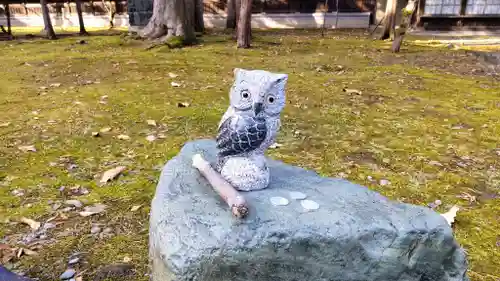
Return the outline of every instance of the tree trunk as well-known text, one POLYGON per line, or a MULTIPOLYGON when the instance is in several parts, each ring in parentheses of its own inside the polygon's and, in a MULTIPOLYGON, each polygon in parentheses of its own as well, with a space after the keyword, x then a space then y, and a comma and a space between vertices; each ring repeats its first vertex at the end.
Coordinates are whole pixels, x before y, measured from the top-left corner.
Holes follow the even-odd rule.
POLYGON ((149 22, 144 29, 139 32, 139 35, 144 38, 153 39, 157 39, 162 42, 166 42, 173 37, 177 37, 182 40, 183 44, 189 44, 194 43, 196 39, 194 27, 195 23, 195 0, 154 0, 153 5, 153 14, 149 22))
POLYGON ((395 29, 396 15, 397 4, 397 0, 388 0, 386 5, 385 18, 384 28, 383 33, 380 39, 383 40, 387 39, 391 37, 395 29))
POLYGON ((395 39, 393 43, 391 48, 392 52, 396 53, 399 52, 406 32, 410 27, 411 18, 412 18, 417 9, 418 4, 417 0, 409 0, 407 5, 402 11, 402 23, 395 36, 395 39))
POLYGON ((88 34, 85 28, 83 18, 82 8, 82 4, 81 0, 76 0, 76 8, 79 22, 80 32, 79 30, 80 35, 88 35, 88 34))
POLYGON ((250 48, 251 40, 251 16, 252 0, 241 0, 241 5, 240 14, 237 26, 237 48, 250 48))
POLYGON ((240 11, 241 5, 241 1, 239 0, 228 0, 227 9, 226 29, 236 29, 239 18, 240 11))
POLYGON ((194 28, 196 32, 200 32, 203 33, 205 28, 204 27, 204 19, 203 15, 204 11, 204 5, 203 0, 195 0, 195 16, 194 14, 195 20, 195 24, 194 28))
POLYGON ((102 4, 106 11, 107 11, 109 18, 109 23, 110 27, 108 28, 113 29, 114 27, 114 18, 116 13, 116 9, 113 6, 111 1, 109 1, 109 7, 106 3, 105 0, 102 0, 102 4))
POLYGON ((51 21, 48 7, 47 6, 47 0, 40 0, 41 7, 43 16, 44 24, 44 30, 48 39, 57 39, 51 21))
POLYGON ((414 24, 417 28, 418 27, 421 25, 421 17, 423 16, 424 12, 425 4, 425 0, 417 0, 417 12, 416 19, 414 24))
POLYGON ((5 12, 7 19, 7 32, 9 36, 9 38, 12 34, 11 27, 11 19, 10 8, 8 3, 6 3, 5 6, 5 12))

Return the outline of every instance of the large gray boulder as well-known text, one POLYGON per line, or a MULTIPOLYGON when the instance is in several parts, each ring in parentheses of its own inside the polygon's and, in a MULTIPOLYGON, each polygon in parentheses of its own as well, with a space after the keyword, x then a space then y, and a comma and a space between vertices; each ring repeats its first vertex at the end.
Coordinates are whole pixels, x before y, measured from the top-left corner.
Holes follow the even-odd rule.
POLYGON ((265 281, 294 281, 367 281, 371 280, 390 281, 402 280, 437 281, 457 281, 468 280, 466 273, 467 265, 465 253, 455 241, 452 231, 443 217, 428 208, 393 202, 367 188, 344 180, 320 177, 316 173, 275 161, 270 160, 271 184, 267 189, 243 193, 250 206, 250 213, 248 219, 240 220, 232 217, 230 210, 196 169, 191 167, 191 157, 196 153, 200 153, 209 161, 215 161, 216 143, 211 140, 200 140, 186 144, 178 155, 167 163, 163 170, 152 204, 150 223, 150 253, 153 281, 185 281, 189 280, 212 281, 238 280, 265 281), (318 210, 306 212, 298 201, 292 201, 286 206, 273 206, 270 202, 270 197, 277 196, 288 197, 289 191, 300 191, 321 205, 318 210))

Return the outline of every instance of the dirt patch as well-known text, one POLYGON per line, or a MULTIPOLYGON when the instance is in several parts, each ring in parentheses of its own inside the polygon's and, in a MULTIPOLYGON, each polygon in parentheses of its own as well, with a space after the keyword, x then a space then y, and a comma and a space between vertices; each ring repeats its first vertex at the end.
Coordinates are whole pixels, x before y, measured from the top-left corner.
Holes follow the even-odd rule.
POLYGON ((366 151, 358 151, 349 154, 344 157, 344 160, 348 162, 354 162, 360 164, 377 164, 378 162, 374 154, 370 152, 366 151))
POLYGON ((463 75, 469 75, 481 77, 493 77, 496 79, 500 79, 498 66, 494 66, 492 56, 470 52, 471 51, 451 51, 447 52, 437 51, 429 51, 431 52, 419 53, 409 53, 402 56, 389 53, 380 53, 380 57, 374 59, 378 65, 394 65, 403 64, 418 68, 426 68, 437 72, 450 74, 463 75))

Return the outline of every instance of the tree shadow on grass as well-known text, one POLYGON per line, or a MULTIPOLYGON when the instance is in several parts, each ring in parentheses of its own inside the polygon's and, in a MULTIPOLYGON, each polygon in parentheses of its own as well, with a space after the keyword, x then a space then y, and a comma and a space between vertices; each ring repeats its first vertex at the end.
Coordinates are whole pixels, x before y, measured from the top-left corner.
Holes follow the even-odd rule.
MULTIPOLYGON (((77 32, 65 31, 60 33, 56 33, 57 39, 74 38, 79 38, 89 36, 119 36, 127 33, 126 31, 120 30, 101 30, 97 31, 88 31, 86 35, 82 35, 77 32)), ((44 34, 40 33, 26 33, 20 32, 22 33, 17 34, 13 32, 11 39, 7 36, 0 36, 0 41, 19 41, 34 40, 45 39, 49 40, 44 34)))

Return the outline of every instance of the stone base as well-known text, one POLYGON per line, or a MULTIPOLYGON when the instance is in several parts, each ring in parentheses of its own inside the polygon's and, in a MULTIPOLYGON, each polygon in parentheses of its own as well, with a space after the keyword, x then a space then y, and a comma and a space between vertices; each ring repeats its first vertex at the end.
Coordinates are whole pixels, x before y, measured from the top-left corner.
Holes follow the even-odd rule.
POLYGON ((191 280, 216 281, 266 281, 270 280, 333 281, 403 280, 408 281, 468 281, 466 274, 467 264, 465 254, 453 237, 452 231, 443 217, 428 208, 393 202, 366 188, 344 180, 320 177, 316 173, 270 160, 271 184, 267 189, 243 193, 250 206, 250 213, 247 219, 240 221, 232 217, 228 208, 197 170, 191 167, 191 156, 200 152, 209 161, 215 161, 215 141, 201 140, 186 144, 178 155, 167 163, 163 170, 152 204, 150 223, 150 253, 153 281, 186 281, 191 280), (299 201, 290 200, 289 191, 300 191, 319 204, 320 208, 314 211, 305 211, 299 201), (274 196, 289 198, 290 204, 286 206, 273 206, 269 200, 274 196))

